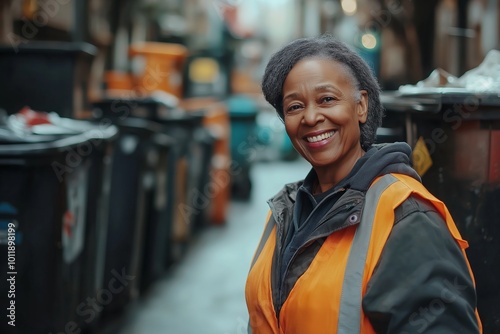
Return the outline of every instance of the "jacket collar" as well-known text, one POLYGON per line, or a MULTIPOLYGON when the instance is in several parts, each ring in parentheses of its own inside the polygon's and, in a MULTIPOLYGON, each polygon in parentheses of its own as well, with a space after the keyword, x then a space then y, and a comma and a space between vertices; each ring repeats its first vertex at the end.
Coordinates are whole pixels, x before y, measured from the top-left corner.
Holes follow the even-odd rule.
POLYGON ((298 190, 302 185, 304 181, 299 181, 292 183, 286 184, 281 191, 267 201, 272 211, 273 217, 277 224, 283 224, 286 217, 291 219, 293 207, 296 201, 298 190))

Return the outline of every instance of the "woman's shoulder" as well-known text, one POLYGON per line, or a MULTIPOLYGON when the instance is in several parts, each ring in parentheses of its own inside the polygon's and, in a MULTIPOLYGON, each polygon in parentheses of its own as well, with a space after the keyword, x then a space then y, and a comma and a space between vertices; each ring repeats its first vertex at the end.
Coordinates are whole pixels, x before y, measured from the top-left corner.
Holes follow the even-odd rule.
MULTIPOLYGON (((399 223, 403 219, 413 214, 417 214, 418 213, 427 215, 431 212, 433 217, 436 214, 440 216, 438 210, 433 206, 432 202, 417 195, 410 195, 407 199, 402 202, 395 210, 395 224, 399 223)), ((442 216, 440 220, 445 221, 442 216)))

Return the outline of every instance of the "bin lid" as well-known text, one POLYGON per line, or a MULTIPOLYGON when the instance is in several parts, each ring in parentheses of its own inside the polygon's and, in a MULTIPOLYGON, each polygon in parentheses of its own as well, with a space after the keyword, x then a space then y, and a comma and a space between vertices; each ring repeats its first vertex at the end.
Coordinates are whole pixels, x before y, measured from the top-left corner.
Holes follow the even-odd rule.
POLYGON ((15 46, 4 44, 0 44, 0 55, 3 54, 48 54, 52 55, 61 54, 72 54, 76 55, 79 54, 93 56, 97 55, 97 48, 93 45, 83 42, 70 42, 48 41, 32 41, 25 43, 21 43, 15 46))
POLYGON ((69 147, 75 146, 90 141, 108 141, 114 139, 118 133, 118 129, 114 126, 98 124, 84 120, 77 120, 58 117, 60 116, 55 113, 49 113, 33 111, 29 107, 25 107, 19 113, 8 116, 0 117, 0 157, 9 156, 40 155, 57 153, 69 147))
MULTIPOLYGON (((432 112, 436 113, 451 105, 463 105, 468 106, 473 105, 478 108, 481 107, 500 107, 500 94, 494 93, 484 93, 472 92, 462 89, 443 89, 435 88, 431 90, 423 90, 419 92, 409 93, 402 93, 398 91, 386 91, 381 94, 381 102, 385 108, 394 111, 399 111, 404 112, 408 111, 417 112, 432 112)), ((499 113, 498 109, 495 113, 499 113)))
POLYGON ((103 118, 108 117, 113 120, 117 118, 122 119, 130 117, 138 117, 148 119, 158 119, 168 117, 172 114, 179 113, 181 112, 178 106, 179 103, 178 98, 165 92, 153 92, 155 93, 143 97, 135 96, 111 97, 106 97, 98 101, 93 102, 92 104, 94 108, 94 118, 103 118), (144 109, 149 110, 144 113, 144 109))
POLYGON ((136 134, 142 137, 147 138, 152 138, 154 142, 163 146, 171 146, 175 143, 175 139, 165 134, 164 127, 163 125, 157 122, 144 119, 136 118, 127 118, 117 123, 118 128, 120 129, 120 133, 129 134, 136 134))
POLYGON ((177 126, 175 125, 184 126, 190 126, 190 127, 202 125, 203 120, 204 116, 202 112, 183 112, 181 113, 172 114, 170 117, 158 120, 161 124, 168 125, 177 126))
POLYGON ((162 132, 162 125, 156 122, 144 119, 131 117, 121 120, 117 125, 121 128, 126 128, 133 132, 135 130, 140 131, 145 131, 149 133, 162 132))
POLYGON ((414 96, 405 96, 400 93, 396 91, 386 92, 381 93, 380 98, 381 102, 385 108, 390 110, 403 112, 410 111, 418 111, 435 112, 439 112, 441 108, 440 101, 434 97, 414 96))

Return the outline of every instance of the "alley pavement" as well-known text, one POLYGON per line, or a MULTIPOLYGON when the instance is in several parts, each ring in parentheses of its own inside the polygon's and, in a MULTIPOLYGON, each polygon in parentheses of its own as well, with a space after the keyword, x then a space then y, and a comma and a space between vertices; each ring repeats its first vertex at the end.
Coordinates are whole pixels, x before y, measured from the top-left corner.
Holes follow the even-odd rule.
POLYGON ((309 165, 301 159, 291 161, 261 162, 253 165, 251 173, 253 187, 250 201, 231 201, 226 224, 222 226, 210 226, 200 232, 190 244, 187 251, 181 260, 170 268, 163 278, 153 285, 145 295, 129 306, 120 319, 99 334, 245 334, 248 318, 244 294, 245 282, 251 260, 263 229, 268 209, 267 200, 281 189, 284 184, 304 178, 309 170, 309 165))

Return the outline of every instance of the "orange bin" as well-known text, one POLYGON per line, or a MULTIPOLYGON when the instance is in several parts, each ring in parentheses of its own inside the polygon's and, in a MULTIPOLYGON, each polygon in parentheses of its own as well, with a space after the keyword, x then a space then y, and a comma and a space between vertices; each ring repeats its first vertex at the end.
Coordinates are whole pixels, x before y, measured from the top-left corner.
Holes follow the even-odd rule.
POLYGON ((160 90, 172 94, 181 99, 183 92, 183 67, 189 50, 184 46, 180 44, 156 42, 142 42, 133 44, 129 47, 129 55, 134 66, 133 72, 134 84, 134 88, 145 94, 160 90))
POLYGON ((215 138, 214 149, 210 167, 210 182, 214 191, 209 212, 209 217, 212 224, 219 225, 226 223, 226 216, 231 193, 231 168, 230 139, 230 121, 228 111, 225 103, 212 98, 192 98, 181 100, 180 107, 187 112, 204 110, 204 115, 203 124, 215 138))

